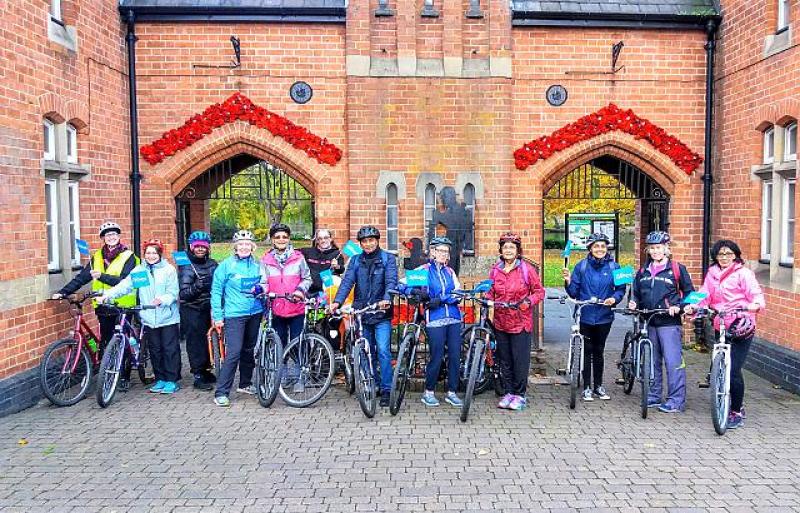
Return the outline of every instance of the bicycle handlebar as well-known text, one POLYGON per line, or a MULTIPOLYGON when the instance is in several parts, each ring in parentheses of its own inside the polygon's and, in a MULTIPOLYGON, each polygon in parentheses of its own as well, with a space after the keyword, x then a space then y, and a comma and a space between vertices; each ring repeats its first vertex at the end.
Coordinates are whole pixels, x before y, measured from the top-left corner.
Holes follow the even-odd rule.
POLYGON ((693 313, 697 317, 708 317, 719 316, 724 318, 738 313, 747 312, 748 310, 747 308, 739 307, 729 309, 721 310, 717 310, 710 308, 704 308, 698 309, 693 313))
POLYGON ((347 315, 351 315, 355 316, 360 315, 373 311, 382 310, 378 303, 371 303, 360 309, 353 309, 352 306, 346 306, 339 308, 332 312, 331 319, 340 319, 347 315))
POLYGON ((596 298, 592 298, 588 300, 578 300, 574 299, 566 295, 561 296, 547 296, 547 299, 553 300, 557 300, 564 305, 567 302, 573 303, 577 306, 593 305, 598 305, 610 307, 610 305, 605 305, 602 299, 596 298))
POLYGON ((669 313, 669 309, 665 308, 649 309, 642 309, 620 308, 613 308, 612 310, 617 313, 620 313, 624 315, 649 315, 662 314, 669 313))
POLYGON ((66 301, 72 304, 80 306, 86 301, 94 298, 101 297, 104 293, 97 291, 87 293, 80 297, 75 294, 63 295, 59 298, 55 298, 51 297, 47 298, 48 301, 66 301))

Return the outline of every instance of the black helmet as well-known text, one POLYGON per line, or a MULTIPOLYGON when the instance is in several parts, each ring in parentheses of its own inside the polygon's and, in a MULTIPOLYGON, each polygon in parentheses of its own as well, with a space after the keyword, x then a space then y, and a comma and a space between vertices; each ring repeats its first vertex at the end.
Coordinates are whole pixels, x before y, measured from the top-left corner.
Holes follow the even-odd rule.
POLYGON ((440 245, 444 245, 451 246, 453 245, 452 241, 448 238, 443 236, 436 236, 431 239, 429 245, 431 247, 435 247, 440 245))
POLYGON ((373 238, 380 239, 380 232, 376 227, 369 225, 360 228, 358 232, 356 237, 358 241, 368 238, 373 238))
POLYGON ((588 239, 586 244, 587 250, 590 250, 593 244, 597 242, 605 242, 606 244, 610 244, 610 240, 608 236, 603 233, 598 232, 590 235, 588 239))
POLYGON ((271 239, 275 234, 279 232, 286 232, 287 236, 291 236, 291 229, 285 224, 281 223, 277 223, 270 226, 269 235, 271 239))
POLYGON ((653 231, 648 234, 646 240, 646 244, 668 244, 671 239, 668 233, 664 231, 653 231))

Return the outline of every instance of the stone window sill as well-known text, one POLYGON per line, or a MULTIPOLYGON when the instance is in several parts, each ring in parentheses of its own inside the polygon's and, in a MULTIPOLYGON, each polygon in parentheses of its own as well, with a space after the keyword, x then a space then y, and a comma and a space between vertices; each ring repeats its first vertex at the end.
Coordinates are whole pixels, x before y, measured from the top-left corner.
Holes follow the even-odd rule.
POLYGON ((766 58, 779 53, 788 49, 792 46, 792 31, 790 26, 788 28, 777 33, 766 37, 764 45, 763 57, 766 58))
POLYGON ((55 20, 48 15, 48 36, 49 40, 59 45, 72 52, 77 52, 78 48, 78 41, 76 27, 65 25, 61 20, 55 20))

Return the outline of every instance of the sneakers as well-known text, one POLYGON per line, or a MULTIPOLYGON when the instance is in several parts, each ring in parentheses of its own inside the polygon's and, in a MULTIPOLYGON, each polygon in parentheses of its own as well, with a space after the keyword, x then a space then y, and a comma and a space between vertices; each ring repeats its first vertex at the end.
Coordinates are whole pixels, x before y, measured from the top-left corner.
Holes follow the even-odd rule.
POLYGON ((167 382, 160 380, 156 382, 154 386, 148 390, 152 393, 160 393, 163 389, 167 382))
POLYGON ((130 388, 131 384, 130 385, 130 380, 126 379, 121 379, 118 384, 118 387, 117 387, 120 392, 128 392, 130 388))
POLYGON ((390 391, 386 390, 381 393, 380 404, 381 407, 388 407, 390 403, 390 391))
POLYGON ((460 399, 455 392, 448 392, 444 400, 449 404, 460 409, 463 405, 463 403, 460 399))
POLYGON ((505 394, 498 403, 497 407, 501 409, 508 409, 511 402, 514 396, 511 394, 505 394))
POLYGON ((736 413, 738 412, 731 411, 728 418, 727 427, 729 429, 735 429, 744 426, 744 419, 741 413, 736 413))
POLYGON ((594 391, 594 395, 595 395, 601 400, 610 400, 611 398, 606 392, 603 386, 598 386, 594 391))
POLYGON ((230 405, 230 401, 228 397, 226 396, 216 396, 215 395, 214 400, 215 405, 222 407, 229 407, 230 405))
POLYGON ((296 394, 300 394, 304 393, 305 389, 305 385, 304 381, 305 381, 302 377, 295 382, 295 383, 292 388, 292 392, 296 394))
POLYGON ((660 408, 662 405, 663 404, 659 401, 648 401, 647 408, 660 408))
POLYGON ((426 391, 422 394, 421 401, 425 406, 430 407, 437 407, 441 404, 436 398, 432 391, 426 391))
POLYGON ((206 370, 200 373, 200 374, 206 383, 212 384, 216 383, 217 379, 214 373, 209 370, 206 370))
POLYGON ((165 382, 164 386, 163 387, 160 391, 161 394, 173 394, 179 390, 180 389, 180 385, 176 382, 165 382))
POLYGON ((516 395, 514 395, 508 407, 508 409, 516 411, 520 411, 526 408, 527 404, 527 400, 523 397, 516 395))
POLYGON ((739 412, 742 418, 742 419, 746 419, 747 417, 745 410, 745 409, 744 405, 742 405, 739 412))
POLYGON ((205 375, 201 374, 195 374, 194 377, 193 387, 198 390, 209 391, 214 389, 213 385, 207 379, 205 375))
POLYGON ((590 388, 586 388, 583 393, 582 396, 583 401, 588 402, 590 402, 594 400, 592 391, 590 388))
POLYGON ((681 410, 667 403, 664 403, 658 407, 658 411, 659 411, 663 413, 681 413, 681 410))
POLYGON ((251 395, 255 395, 256 393, 256 389, 254 385, 250 384, 245 387, 241 387, 237 388, 237 392, 246 394, 251 395))

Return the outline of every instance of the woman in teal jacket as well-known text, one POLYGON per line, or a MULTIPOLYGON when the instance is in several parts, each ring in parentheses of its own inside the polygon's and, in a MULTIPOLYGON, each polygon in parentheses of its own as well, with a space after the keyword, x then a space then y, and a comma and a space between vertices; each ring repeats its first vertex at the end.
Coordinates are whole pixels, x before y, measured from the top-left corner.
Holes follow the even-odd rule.
POLYGON ((155 305, 156 309, 140 311, 140 318, 145 327, 145 332, 156 382, 149 390, 154 393, 172 394, 179 390, 179 385, 181 362, 180 356, 179 333, 180 316, 177 302, 179 291, 177 273, 174 267, 162 259, 164 245, 157 239, 151 239, 144 244, 144 262, 135 267, 128 276, 115 286, 105 292, 100 301, 107 302, 115 298, 127 295, 136 289, 140 305, 155 305), (146 285, 134 288, 134 280, 148 280, 146 285))

